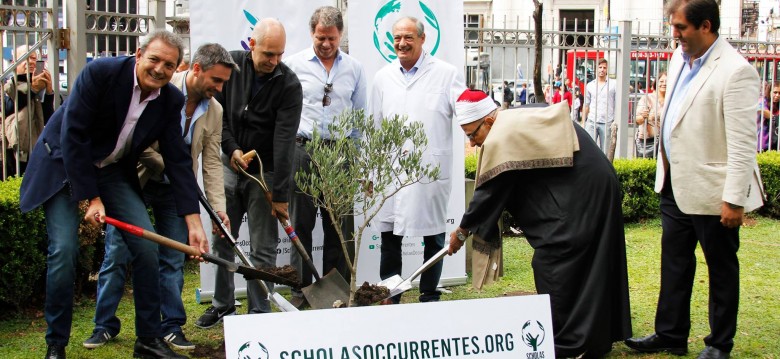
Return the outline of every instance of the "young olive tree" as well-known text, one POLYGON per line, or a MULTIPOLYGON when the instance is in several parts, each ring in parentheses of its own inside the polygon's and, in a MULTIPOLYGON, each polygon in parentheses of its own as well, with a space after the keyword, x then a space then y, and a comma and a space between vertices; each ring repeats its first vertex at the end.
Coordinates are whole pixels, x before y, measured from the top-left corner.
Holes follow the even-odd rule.
POLYGON ((342 243, 342 249, 351 273, 349 306, 353 306, 356 289, 356 273, 360 251, 360 244, 363 232, 388 199, 405 187, 421 181, 433 181, 439 177, 439 167, 422 161, 424 151, 427 146, 427 139, 422 122, 407 122, 406 117, 397 116, 376 120, 371 116, 366 116, 363 110, 349 110, 338 116, 328 128, 333 140, 323 140, 320 133, 315 130, 312 141, 306 144, 307 150, 311 155, 311 169, 309 173, 299 172, 295 174, 295 180, 301 191, 311 196, 317 206, 327 209, 332 223, 341 223, 341 217, 362 215, 363 223, 357 223, 356 233, 343 233, 341 226, 334 226, 342 243), (350 258, 350 246, 354 246, 354 258, 350 258), (358 132, 358 138, 348 136, 358 132))

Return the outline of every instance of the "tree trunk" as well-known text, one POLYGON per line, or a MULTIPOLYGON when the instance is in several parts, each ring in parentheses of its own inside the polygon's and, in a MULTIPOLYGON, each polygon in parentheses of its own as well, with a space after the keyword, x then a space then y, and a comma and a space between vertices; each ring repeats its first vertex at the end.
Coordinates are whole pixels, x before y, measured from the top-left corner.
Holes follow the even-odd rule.
POLYGON ((545 103, 546 101, 543 90, 541 78, 542 56, 542 21, 543 5, 542 0, 534 0, 534 8, 533 17, 535 25, 534 30, 535 36, 535 40, 534 44, 535 48, 535 54, 533 78, 534 90, 534 94, 536 98, 536 103, 545 103))

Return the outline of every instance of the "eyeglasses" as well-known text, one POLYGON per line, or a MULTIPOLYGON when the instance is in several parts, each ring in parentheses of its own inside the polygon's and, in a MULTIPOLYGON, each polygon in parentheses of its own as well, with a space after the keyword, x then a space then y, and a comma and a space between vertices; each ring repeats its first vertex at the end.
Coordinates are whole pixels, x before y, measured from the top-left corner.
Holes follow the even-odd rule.
POLYGON ((322 103, 323 107, 329 106, 331 103, 331 99, 328 94, 332 91, 333 85, 332 83, 326 83, 325 85, 324 92, 324 96, 322 100, 322 103))
POLYGON ((475 130, 468 134, 466 134, 467 136, 470 140, 474 140, 474 137, 481 127, 485 122, 485 120, 482 120, 482 121, 477 127, 475 130))

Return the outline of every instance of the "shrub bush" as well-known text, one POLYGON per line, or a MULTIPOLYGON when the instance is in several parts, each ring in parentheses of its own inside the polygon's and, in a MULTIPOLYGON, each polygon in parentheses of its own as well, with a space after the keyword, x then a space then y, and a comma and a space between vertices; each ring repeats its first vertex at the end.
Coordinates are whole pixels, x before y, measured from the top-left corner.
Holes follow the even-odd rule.
POLYGON ((759 214, 773 218, 780 218, 780 152, 776 151, 768 151, 758 154, 757 158, 766 194, 766 198, 764 206, 758 212, 759 214))
POLYGON ((0 302, 5 307, 17 308, 28 300, 32 294, 36 284, 40 279, 45 270, 47 239, 43 212, 40 208, 23 215, 19 209, 19 189, 21 182, 21 178, 12 177, 0 182, 0 302))
POLYGON ((476 172, 478 161, 478 151, 473 153, 465 156, 465 167, 464 165, 465 171, 465 178, 472 179, 476 179, 476 172))
POLYGON ((625 223, 638 221, 646 218, 657 217, 659 213, 660 196, 654 192, 654 188, 656 167, 656 162, 652 159, 616 159, 613 163, 622 188, 622 209, 625 223))
MULTIPOLYGON (((43 210, 39 208, 23 215, 19 209, 19 190, 22 178, 13 177, 0 182, 0 244, 0 302, 3 306, 0 313, 4 314, 30 302, 40 302, 46 294, 44 293, 48 240, 43 210)), ((78 230, 80 246, 78 263, 76 269, 75 292, 77 296, 83 293, 94 294, 96 282, 90 280, 90 276, 98 272, 101 265, 104 251, 104 243, 102 239, 102 230, 82 222, 78 230)), ((87 206, 87 201, 79 203, 82 216, 87 206)))

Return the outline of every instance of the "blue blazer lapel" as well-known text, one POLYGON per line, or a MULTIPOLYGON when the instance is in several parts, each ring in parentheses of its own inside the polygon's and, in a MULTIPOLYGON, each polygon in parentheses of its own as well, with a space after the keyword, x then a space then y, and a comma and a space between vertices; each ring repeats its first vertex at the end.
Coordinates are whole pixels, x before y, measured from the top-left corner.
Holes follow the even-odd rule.
POLYGON ((114 97, 116 102, 115 111, 115 119, 117 122, 117 127, 120 132, 123 124, 126 118, 132 97, 135 79, 133 78, 134 74, 133 68, 135 68, 136 62, 135 57, 126 63, 130 66, 124 66, 121 74, 118 78, 117 84, 114 86, 115 92, 114 97))

